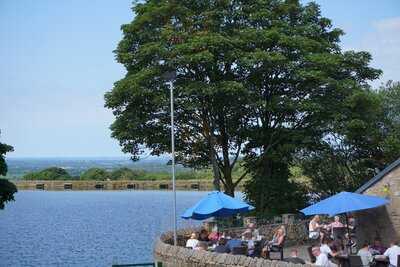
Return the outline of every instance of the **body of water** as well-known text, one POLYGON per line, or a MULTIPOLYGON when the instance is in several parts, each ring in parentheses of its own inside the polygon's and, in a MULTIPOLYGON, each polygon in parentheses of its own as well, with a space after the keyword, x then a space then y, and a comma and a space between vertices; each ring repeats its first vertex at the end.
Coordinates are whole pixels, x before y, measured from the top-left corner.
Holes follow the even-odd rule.
MULTIPOLYGON (((15 195, 16 201, 6 205, 5 209, 0 211, 0 266, 110 266, 114 264, 134 263, 152 261, 152 252, 155 239, 164 231, 172 229, 172 192, 168 191, 65 191, 61 192, 43 191, 20 191, 15 195)), ((187 192, 179 191, 177 195, 177 205, 178 215, 199 200, 207 192, 187 192)), ((178 219, 179 227, 195 226, 197 222, 178 219)))

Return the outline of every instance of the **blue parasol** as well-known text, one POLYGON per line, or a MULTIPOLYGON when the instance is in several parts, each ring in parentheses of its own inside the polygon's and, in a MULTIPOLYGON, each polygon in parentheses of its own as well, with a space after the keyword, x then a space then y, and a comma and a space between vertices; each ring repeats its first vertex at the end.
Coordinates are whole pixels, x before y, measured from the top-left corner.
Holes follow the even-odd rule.
POLYGON ((319 202, 301 210, 301 212, 307 215, 326 214, 324 215, 335 216, 333 215, 363 210, 373 208, 385 205, 389 203, 387 199, 379 197, 347 192, 342 192, 335 195, 325 199, 319 202))
POLYGON ((254 209, 254 207, 242 201, 229 196, 221 192, 217 191, 214 191, 209 193, 196 204, 192 207, 186 210, 181 217, 185 219, 189 219, 202 220, 212 217, 225 217, 235 215, 235 214, 247 212, 254 209))

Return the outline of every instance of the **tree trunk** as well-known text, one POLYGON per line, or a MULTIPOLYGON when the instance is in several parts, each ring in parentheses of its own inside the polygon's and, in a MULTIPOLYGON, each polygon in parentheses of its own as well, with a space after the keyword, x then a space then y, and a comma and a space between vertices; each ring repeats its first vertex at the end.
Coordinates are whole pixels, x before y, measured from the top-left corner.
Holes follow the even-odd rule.
POLYGON ((226 194, 231 196, 234 197, 235 187, 235 186, 232 179, 232 173, 230 168, 228 167, 226 167, 223 173, 225 184, 224 190, 226 194))

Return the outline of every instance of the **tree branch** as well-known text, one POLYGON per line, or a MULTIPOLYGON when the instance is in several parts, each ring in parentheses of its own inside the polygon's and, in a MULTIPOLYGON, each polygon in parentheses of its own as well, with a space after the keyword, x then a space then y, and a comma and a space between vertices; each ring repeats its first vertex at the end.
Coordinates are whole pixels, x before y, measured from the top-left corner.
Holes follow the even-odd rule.
POLYGON ((245 171, 245 173, 243 173, 239 179, 234 183, 234 188, 239 184, 248 173, 250 171, 245 171))

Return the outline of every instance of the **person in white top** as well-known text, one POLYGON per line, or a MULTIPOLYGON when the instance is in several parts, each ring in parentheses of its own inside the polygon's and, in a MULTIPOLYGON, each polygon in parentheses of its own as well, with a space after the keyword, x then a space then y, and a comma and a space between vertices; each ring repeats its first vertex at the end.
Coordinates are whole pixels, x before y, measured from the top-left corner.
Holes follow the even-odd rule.
POLYGON ((320 220, 320 219, 319 215, 315 215, 311 221, 310 220, 309 227, 309 238, 312 239, 316 239, 320 238, 322 241, 323 235, 324 234, 320 231, 323 226, 319 224, 320 220))
POLYGON ((322 244, 320 248, 321 253, 323 253, 327 255, 328 256, 334 257, 340 252, 333 252, 330 246, 332 244, 333 240, 327 237, 324 237, 322 241, 322 244))
POLYGON ((194 249, 197 247, 199 240, 198 242, 196 233, 192 233, 190 239, 188 239, 186 243, 186 247, 194 249))
POLYGON ((320 248, 321 247, 313 247, 312 250, 312 254, 316 257, 316 261, 314 264, 318 266, 327 267, 336 267, 338 266, 330 261, 325 253, 321 253, 320 248))
POLYGON ((397 245, 399 244, 398 241, 392 241, 390 245, 392 245, 384 252, 384 256, 385 256, 389 258, 390 267, 396 267, 397 265, 398 256, 400 255, 400 247, 397 245))
POLYGON ((364 243, 363 247, 358 251, 357 255, 360 256, 362 262, 364 267, 369 267, 373 261, 373 257, 370 251, 369 250, 369 245, 368 243, 364 243))

